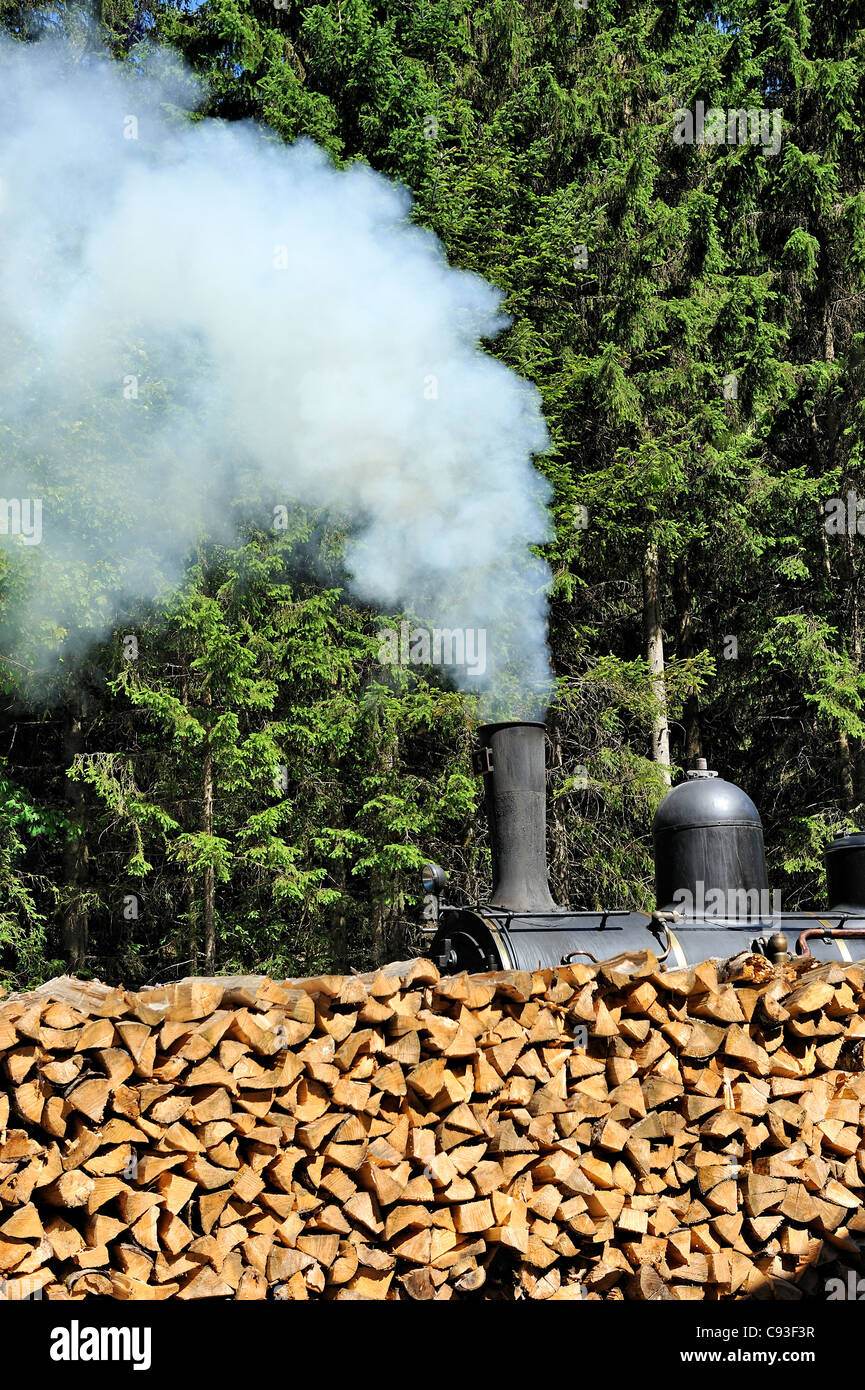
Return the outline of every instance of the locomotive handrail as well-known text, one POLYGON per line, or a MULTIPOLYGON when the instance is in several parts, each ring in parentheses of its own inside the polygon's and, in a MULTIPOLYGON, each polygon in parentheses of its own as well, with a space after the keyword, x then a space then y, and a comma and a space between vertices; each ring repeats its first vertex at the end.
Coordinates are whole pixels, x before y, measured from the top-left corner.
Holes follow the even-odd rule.
POLYGON ((554 919, 588 917, 594 918, 600 916, 604 922, 610 917, 633 915, 630 908, 614 909, 571 909, 561 906, 554 911, 542 910, 515 910, 498 907, 494 904, 477 903, 474 910, 491 915, 502 914, 506 919, 508 925, 515 917, 546 918, 554 919))

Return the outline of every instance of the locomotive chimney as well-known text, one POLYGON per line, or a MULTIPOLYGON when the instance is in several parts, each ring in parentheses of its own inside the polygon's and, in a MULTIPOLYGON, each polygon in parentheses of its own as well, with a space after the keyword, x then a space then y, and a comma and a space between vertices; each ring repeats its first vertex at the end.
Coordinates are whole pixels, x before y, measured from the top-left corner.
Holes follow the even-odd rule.
POLYGON ((475 756, 476 770, 484 776, 485 803, 491 838, 493 885, 489 905, 519 912, 553 912, 559 910, 552 898, 547 877, 546 845, 545 724, 536 722, 508 721, 481 726, 478 732, 480 746, 475 756))

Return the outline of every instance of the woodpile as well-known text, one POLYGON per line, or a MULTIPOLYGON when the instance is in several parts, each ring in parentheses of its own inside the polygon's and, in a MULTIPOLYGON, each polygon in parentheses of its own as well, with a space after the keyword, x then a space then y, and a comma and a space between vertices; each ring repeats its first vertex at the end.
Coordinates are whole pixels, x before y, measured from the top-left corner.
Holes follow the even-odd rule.
POLYGON ((0 1001, 0 1297, 157 1299, 770 1298, 823 1297, 827 1274, 858 1270, 864 1233, 865 967, 799 961, 775 968, 756 955, 664 972, 649 950, 603 964, 445 978, 426 960, 398 963, 372 974, 275 982, 262 977, 193 979, 136 993, 66 978, 0 1001))

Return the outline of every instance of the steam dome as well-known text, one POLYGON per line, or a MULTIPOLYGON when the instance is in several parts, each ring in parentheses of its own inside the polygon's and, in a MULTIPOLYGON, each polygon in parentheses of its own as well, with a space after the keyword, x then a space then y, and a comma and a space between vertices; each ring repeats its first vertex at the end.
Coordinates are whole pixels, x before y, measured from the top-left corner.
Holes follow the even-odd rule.
POLYGON ((740 788, 707 770, 704 761, 665 797, 658 808, 653 822, 656 898, 658 909, 686 909, 690 914, 733 918, 759 916, 768 888, 762 825, 758 810, 748 795, 740 788))

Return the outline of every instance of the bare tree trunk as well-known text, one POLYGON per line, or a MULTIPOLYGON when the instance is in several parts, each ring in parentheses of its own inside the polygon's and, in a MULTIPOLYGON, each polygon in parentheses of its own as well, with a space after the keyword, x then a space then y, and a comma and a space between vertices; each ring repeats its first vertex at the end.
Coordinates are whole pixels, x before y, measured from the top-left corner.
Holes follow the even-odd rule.
MULTIPOLYGON (((338 973, 347 973, 351 963, 349 959, 348 922, 345 909, 347 884, 345 860, 338 858, 331 872, 340 897, 331 920, 330 936, 332 945, 332 957, 333 969, 338 973)), ((344 829, 346 820, 344 803, 340 794, 339 804, 331 813, 334 828, 344 829)), ((332 749, 329 760, 337 785, 341 785, 338 775, 339 757, 337 751, 332 749)))
POLYGON ((854 765, 848 734, 843 729, 839 731, 838 738, 840 769, 840 777, 843 805, 846 810, 851 811, 856 802, 853 773, 854 765))
MULTIPOLYGON (((215 964, 215 872, 213 867, 207 867, 204 876, 204 902, 203 906, 204 926, 204 974, 209 975, 214 974, 215 964)), ((208 722, 202 773, 202 831, 212 837, 214 820, 214 793, 213 762, 210 726, 208 722)), ((208 690, 204 696, 207 706, 212 701, 208 690)))
POLYGON ((387 963, 392 953, 391 948, 394 930, 399 912, 398 904, 389 899, 392 885, 388 877, 375 870, 371 876, 372 896, 371 918, 374 962, 378 966, 387 963))
MULTIPOLYGON (((400 910, 399 903, 394 901, 393 882, 389 875, 375 869, 371 876, 372 899, 371 912, 373 958, 377 966, 386 963, 390 957, 394 926, 400 910)), ((395 735, 380 746, 381 766, 386 775, 392 774, 396 765, 398 749, 397 736, 395 735)))
POLYGON ((347 974, 350 966, 348 938, 348 921, 344 908, 346 880, 344 864, 340 861, 334 870, 334 877, 341 896, 340 904, 332 921, 331 931, 333 970, 339 974, 347 974))
MULTIPOLYGON (((187 921, 186 944, 187 953, 190 960, 190 969, 193 974, 201 974, 199 956, 199 930, 200 912, 197 900, 196 885, 193 874, 187 870, 182 881, 182 892, 185 904, 187 921)), ((181 702, 188 710, 190 702, 189 671, 184 663, 181 668, 181 702)), ((186 824, 185 805, 182 811, 184 818, 184 829, 191 828, 186 824)))
MULTIPOLYGON (((865 796, 865 748, 859 739, 851 739, 843 729, 837 735, 840 789, 842 805, 849 812, 861 807, 865 796)), ((846 589, 849 596, 849 626, 852 638, 852 654, 858 670, 862 668, 862 630, 855 549, 856 537, 848 533, 845 537, 843 560, 837 567, 845 572, 839 576, 842 592, 846 589)), ((816 470, 820 468, 826 453, 830 464, 834 456, 831 440, 834 431, 827 426, 827 438, 821 439, 816 417, 812 410, 809 421, 812 459, 816 470)), ((829 544, 821 509, 819 528, 823 572, 828 584, 833 585, 834 578, 829 544)), ((835 360, 834 336, 830 310, 827 305, 824 315, 824 359, 827 363, 835 360)), ((850 482, 844 469, 841 481, 841 496, 845 498, 850 482)))
MULTIPOLYGON (((682 558, 675 565, 674 590, 678 625, 677 642, 677 656, 685 661, 695 656, 694 628, 690 582, 687 559, 682 558)), ((690 765, 703 754, 699 716, 699 705, 696 691, 691 688, 686 698, 683 711, 683 763, 690 765)))
MULTIPOLYGON (((865 796, 865 747, 859 737, 851 737, 842 730, 839 736, 842 788, 846 809, 860 808, 865 796)), ((846 566, 849 596, 849 626, 851 635, 852 655, 857 671, 861 672, 863 651, 861 610, 859 599, 859 568, 857 564, 856 543, 859 538, 848 532, 845 536, 846 566)), ((826 530, 821 526, 824 536, 826 530)))
MULTIPOLYGON (((63 850, 64 876, 68 896, 62 919, 62 948, 72 972, 83 968, 87 950, 89 921, 84 891, 87 878, 89 853, 84 830, 84 792, 81 784, 66 776, 65 797, 69 810, 70 827, 63 850)), ((82 691, 74 690, 67 708, 64 735, 64 758, 67 768, 71 766, 75 758, 83 749, 83 721, 86 714, 86 697, 82 691)))
POLYGON ((663 631, 660 619, 659 586, 659 559, 657 541, 649 540, 644 556, 643 575, 644 625, 647 659, 652 678, 652 684, 658 703, 658 708, 653 718, 652 737, 652 758, 660 767, 667 785, 671 785, 669 725, 667 714, 666 692, 664 676, 664 658, 663 631))

